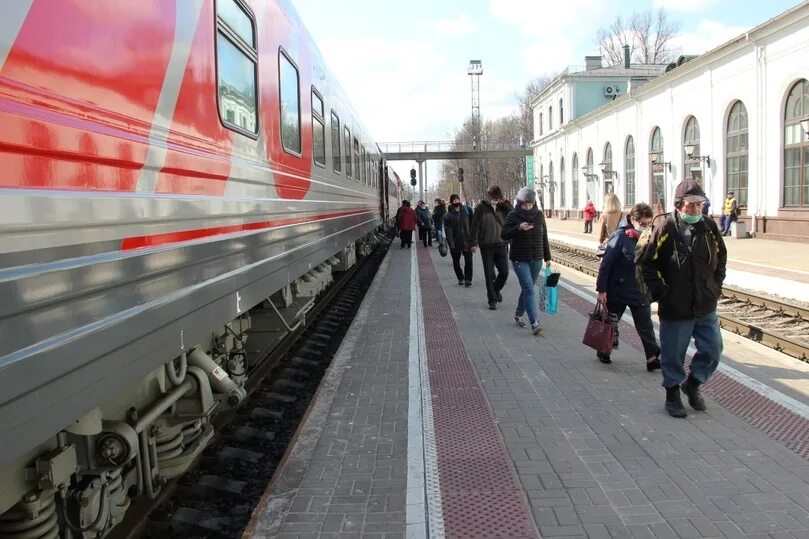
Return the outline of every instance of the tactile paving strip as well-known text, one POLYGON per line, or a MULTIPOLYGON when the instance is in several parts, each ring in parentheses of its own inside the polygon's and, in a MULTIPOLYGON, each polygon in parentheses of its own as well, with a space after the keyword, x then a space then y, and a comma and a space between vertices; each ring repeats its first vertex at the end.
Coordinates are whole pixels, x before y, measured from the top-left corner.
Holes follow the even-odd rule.
MULTIPOLYGON (((809 420, 797 414, 717 370, 701 391, 726 409, 795 452, 803 458, 809 460, 809 420)), ((560 299, 570 307, 584 315, 591 313, 594 304, 560 287, 560 299)), ((622 320, 620 324, 620 339, 642 352, 643 348, 634 326, 622 320)), ((691 355, 686 357, 686 365, 690 364, 691 355)), ((643 362, 642 353, 639 357, 639 362, 643 362)))
POLYGON ((445 535, 454 538, 537 538, 538 534, 490 407, 480 382, 467 354, 447 299, 427 249, 418 249, 418 261, 432 406, 433 422, 445 535))

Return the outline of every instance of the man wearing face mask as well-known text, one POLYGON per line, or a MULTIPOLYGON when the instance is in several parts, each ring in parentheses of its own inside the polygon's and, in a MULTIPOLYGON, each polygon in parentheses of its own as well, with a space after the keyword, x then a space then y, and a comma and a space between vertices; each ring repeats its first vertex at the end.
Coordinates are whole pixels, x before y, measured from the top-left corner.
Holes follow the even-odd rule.
POLYGON ((666 396, 665 411, 673 417, 686 417, 687 413, 681 401, 680 390, 687 395, 690 406, 696 410, 705 410, 706 406, 699 389, 710 377, 718 366, 723 346, 716 310, 726 272, 727 250, 715 221, 701 215, 701 206, 706 197, 699 185, 694 180, 685 180, 677 186, 675 193, 675 211, 655 223, 650 241, 640 261, 644 279, 653 301, 659 301, 658 314, 660 321, 661 368, 666 396), (693 357, 687 378, 684 369, 684 359, 692 336, 697 350, 693 357))
POLYGON ((468 287, 472 285, 473 267, 473 261, 471 249, 471 231, 472 213, 467 206, 462 205, 458 194, 451 194, 450 199, 450 206, 443 219, 443 223, 447 242, 453 263, 453 267, 458 281, 459 286, 464 285, 468 287), (464 259, 464 265, 462 269, 460 261, 462 255, 464 259))
POLYGON ((475 207, 472 223, 472 253, 480 246, 489 309, 497 310, 497 303, 503 301, 501 291, 507 280, 509 270, 508 265, 508 246, 506 241, 501 238, 501 231, 505 218, 513 209, 512 204, 504 197, 501 189, 498 185, 492 184, 487 189, 488 200, 483 200, 475 207))

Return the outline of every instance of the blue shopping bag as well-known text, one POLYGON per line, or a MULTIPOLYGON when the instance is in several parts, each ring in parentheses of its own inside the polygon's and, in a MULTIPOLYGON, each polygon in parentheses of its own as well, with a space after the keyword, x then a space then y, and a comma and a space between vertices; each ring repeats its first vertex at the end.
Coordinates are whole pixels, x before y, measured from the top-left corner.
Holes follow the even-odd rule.
POLYGON ((542 285, 540 288, 539 301, 539 306, 540 310, 548 314, 552 315, 556 314, 558 306, 558 291, 556 285, 558 281, 558 275, 554 273, 550 266, 546 266, 543 272, 542 285), (549 287, 549 277, 554 274, 555 278, 550 279, 551 284, 549 287))

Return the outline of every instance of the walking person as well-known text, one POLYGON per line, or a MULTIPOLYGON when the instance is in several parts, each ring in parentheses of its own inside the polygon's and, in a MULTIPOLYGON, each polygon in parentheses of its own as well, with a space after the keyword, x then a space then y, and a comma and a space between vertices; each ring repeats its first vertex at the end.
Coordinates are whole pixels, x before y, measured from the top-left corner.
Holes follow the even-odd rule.
POLYGON ((402 250, 406 245, 409 249, 412 244, 413 231, 415 230, 417 223, 417 218, 416 213, 411 206, 409 200, 403 200, 402 205, 397 212, 397 225, 400 231, 401 246, 402 250))
MULTIPOLYGON (((616 232, 608 242, 599 268, 596 286, 598 301, 620 320, 628 306, 631 311, 636 330, 642 342, 645 355, 647 372, 660 368, 660 352, 651 318, 651 307, 649 301, 636 285, 635 250, 640 236, 651 224, 653 216, 652 208, 648 204, 639 203, 634 205, 618 226, 616 232)), ((603 363, 611 363, 610 353, 597 352, 597 358, 603 363)))
POLYGON ((619 224, 622 220, 623 216, 622 209, 618 196, 613 193, 609 193, 605 196, 604 203, 604 207, 599 219, 599 244, 604 244, 612 233, 617 230, 619 224))
POLYGON ((535 293, 535 286, 544 261, 550 263, 551 254, 544 214, 536 205, 536 193, 532 187, 522 187, 518 193, 516 201, 517 207, 507 215, 501 233, 501 238, 511 242, 509 258, 511 259, 514 271, 521 285, 521 291, 515 311, 515 321, 518 327, 527 327, 523 316, 527 314, 533 334, 538 334, 541 330, 538 314, 538 305, 535 293))
POLYGON ((724 201, 723 206, 722 214, 720 218, 720 224, 722 236, 729 236, 730 234, 731 223, 736 220, 737 217, 738 205, 733 192, 729 190, 724 201))
POLYGON ((497 310, 497 303, 503 301, 501 291, 505 284, 508 276, 508 245, 501 237, 501 229, 506 216, 513 210, 512 204, 504 197, 499 185, 491 184, 487 190, 487 199, 481 200, 476 206, 473 214, 472 229, 472 248, 473 253, 480 247, 487 293, 487 297, 489 309, 497 310))
POLYGON ((450 199, 450 205, 443 219, 443 224, 445 232, 447 245, 452 258, 453 266, 459 284, 468 287, 472 286, 473 265, 471 233, 472 225, 472 214, 467 205, 462 205, 458 194, 451 194, 450 199), (462 270, 460 262, 462 256, 464 260, 464 265, 462 270))
POLYGON ((447 209, 445 203, 440 198, 436 198, 433 204, 435 204, 432 215, 432 221, 435 232, 435 236, 438 246, 442 245, 444 242, 444 228, 443 224, 447 209))
POLYGON ((700 210, 705 194, 694 180, 684 180, 675 189, 675 212, 656 219, 652 236, 641 258, 643 277, 653 301, 659 301, 658 314, 660 321, 661 368, 666 395, 665 410, 671 417, 686 418, 687 413, 681 402, 680 390, 687 395, 690 406, 696 410, 705 410, 706 406, 699 389, 712 375, 719 363, 723 345, 716 309, 726 271, 727 254, 726 247, 716 224, 712 219, 703 217, 700 210), (684 360, 692 336, 697 350, 690 364, 690 372, 686 378, 684 360))
POLYGON ((432 238, 431 234, 432 224, 432 219, 429 210, 424 201, 420 200, 419 199, 416 211, 417 219, 417 223, 419 231, 419 240, 422 241, 425 247, 432 246, 432 238))
POLYGON ((592 200, 588 200, 586 205, 583 211, 584 221, 584 233, 592 233, 593 221, 597 212, 593 203, 592 200))

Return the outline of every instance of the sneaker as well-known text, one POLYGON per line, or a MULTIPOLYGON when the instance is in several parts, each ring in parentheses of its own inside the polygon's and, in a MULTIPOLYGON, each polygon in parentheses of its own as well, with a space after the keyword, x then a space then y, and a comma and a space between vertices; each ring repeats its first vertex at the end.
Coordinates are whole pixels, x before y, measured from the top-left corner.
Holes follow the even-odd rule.
POLYGON ((611 364, 612 362, 609 354, 605 354, 601 352, 597 352, 597 357, 599 361, 605 364, 611 364))
POLYGON ((531 326, 532 331, 533 335, 538 335, 542 330, 542 329, 539 322, 533 322, 531 326))
POLYGON ((466 287, 470 287, 472 286, 472 282, 470 281, 465 281, 465 283, 464 283, 466 287))
POLYGON ((495 302, 489 302, 488 307, 491 310, 496 310, 497 308, 497 306, 495 302))
POLYGON ((653 372, 653 371, 661 368, 659 357, 654 357, 647 360, 646 367, 647 372, 653 372))
POLYGON ((700 393, 699 387, 700 382, 693 378, 689 375, 688 377, 681 387, 682 392, 687 395, 689 404, 692 408, 698 411, 706 411, 706 405, 704 400, 700 393))
POLYGON ((522 316, 515 316, 514 319, 516 324, 518 328, 523 328, 527 327, 527 323, 526 322, 522 316))
POLYGON ((463 286, 464 285, 464 281, 462 280, 458 280, 458 284, 459 286, 463 286))

